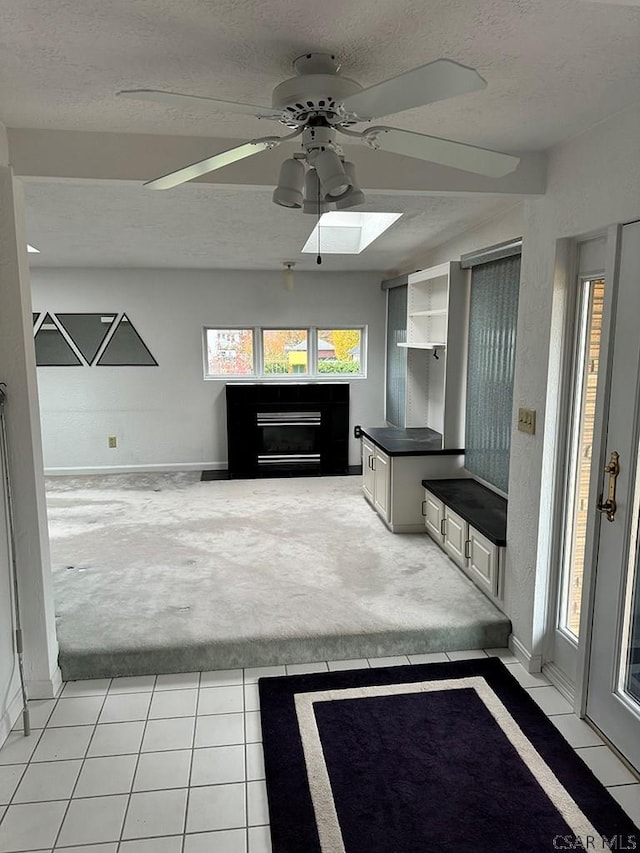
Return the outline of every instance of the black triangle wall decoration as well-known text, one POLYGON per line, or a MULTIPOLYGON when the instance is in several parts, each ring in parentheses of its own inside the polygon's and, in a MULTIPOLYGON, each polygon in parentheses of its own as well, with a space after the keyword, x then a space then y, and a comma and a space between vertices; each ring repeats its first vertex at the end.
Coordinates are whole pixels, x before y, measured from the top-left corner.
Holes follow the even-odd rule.
POLYGON ((34 337, 37 366, 75 366, 83 364, 67 341, 48 312, 34 337))
POLYGON ((91 364, 110 330, 117 316, 116 312, 104 312, 100 313, 70 313, 56 314, 56 318, 63 326, 88 363, 91 364))
POLYGON ((157 363, 133 325, 124 313, 103 352, 97 362, 98 366, 157 366, 157 363))

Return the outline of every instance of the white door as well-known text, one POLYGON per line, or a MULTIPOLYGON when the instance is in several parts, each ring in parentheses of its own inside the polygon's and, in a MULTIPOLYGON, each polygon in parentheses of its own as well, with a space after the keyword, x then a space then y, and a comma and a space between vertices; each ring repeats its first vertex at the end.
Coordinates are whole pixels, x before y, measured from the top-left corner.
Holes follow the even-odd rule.
POLYGON ((375 452, 375 448, 364 436, 361 440, 362 453, 363 491, 368 500, 372 503, 374 502, 375 480, 374 462, 375 452))
POLYGON ((586 714, 633 766, 640 769, 640 587, 638 526, 640 509, 640 456, 639 452, 640 424, 640 222, 622 227, 618 294, 614 317, 614 342, 608 415, 605 421, 605 461, 607 465, 615 462, 614 452, 619 454, 619 473, 601 471, 599 475, 605 513, 601 510, 587 692, 586 714))
POLYGON ((456 513, 448 507, 445 506, 444 513, 444 521, 445 539, 443 545, 444 549, 455 563, 464 569, 467 564, 466 543, 467 539, 468 527, 467 523, 456 513))
POLYGON ((375 506, 380 515, 388 522, 390 521, 390 489, 391 485, 390 474, 390 458, 377 449, 373 461, 375 476, 375 506))
POLYGON ((437 498, 427 490, 425 490, 425 497, 423 505, 423 510, 426 528, 428 533, 441 545, 444 538, 442 531, 442 523, 444 516, 444 504, 437 498))

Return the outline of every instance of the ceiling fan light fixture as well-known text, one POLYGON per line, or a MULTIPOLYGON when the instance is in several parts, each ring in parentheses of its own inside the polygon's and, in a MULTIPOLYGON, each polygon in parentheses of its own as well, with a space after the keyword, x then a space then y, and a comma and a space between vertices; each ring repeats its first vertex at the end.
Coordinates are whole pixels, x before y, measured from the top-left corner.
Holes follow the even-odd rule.
POLYGON ((352 189, 346 196, 336 201, 336 210, 348 209, 365 203, 365 197, 357 182, 354 163, 347 161, 344 164, 344 169, 351 181, 352 189))
POLYGON ((283 285, 286 291, 293 291, 294 287, 294 274, 293 269, 295 266, 295 262, 283 262, 283 285))
POLYGON ((327 201, 336 201, 347 196, 352 191, 352 183, 338 155, 333 150, 326 148, 320 151, 312 152, 309 156, 309 163, 316 169, 320 183, 322 194, 327 201))
POLYGON ((330 210, 330 204, 322 198, 319 177, 314 167, 307 170, 305 177, 305 183, 303 209, 304 213, 318 216, 330 210))
POLYGON ((305 177, 305 171, 302 162, 298 159, 291 158, 284 161, 281 166, 279 180, 273 194, 273 202, 281 206, 288 208, 301 208, 303 203, 303 198, 302 189, 305 177))

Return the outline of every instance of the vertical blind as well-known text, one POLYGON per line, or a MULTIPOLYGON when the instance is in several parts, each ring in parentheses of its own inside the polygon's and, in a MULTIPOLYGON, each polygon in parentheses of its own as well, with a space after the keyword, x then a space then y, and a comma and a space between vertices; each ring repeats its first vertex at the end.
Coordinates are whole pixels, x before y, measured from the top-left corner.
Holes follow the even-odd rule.
POLYGON ((386 419, 389 424, 398 427, 405 427, 405 406, 407 362, 407 349, 398 346, 398 342, 406 342, 407 316, 407 285, 388 288, 387 341, 386 366, 387 370, 386 381, 386 419))
POLYGON ((465 443, 465 467, 475 475, 506 493, 508 489, 509 462, 513 396, 513 381, 520 270, 520 255, 474 266, 472 270, 469 327, 465 443))

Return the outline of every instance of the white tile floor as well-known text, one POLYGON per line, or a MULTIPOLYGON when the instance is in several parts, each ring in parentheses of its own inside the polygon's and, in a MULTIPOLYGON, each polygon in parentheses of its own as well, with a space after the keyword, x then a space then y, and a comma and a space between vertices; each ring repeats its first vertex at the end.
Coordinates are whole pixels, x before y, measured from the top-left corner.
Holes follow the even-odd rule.
POLYGON ((211 672, 67 682, 57 700, 31 701, 32 736, 25 738, 17 727, 0 750, 0 853, 50 853, 63 850, 70 853, 268 853, 270 848, 256 680, 262 676, 467 659, 496 653, 632 818, 640 825, 640 784, 585 723, 573 715, 569 705, 542 675, 529 675, 506 649, 389 657, 354 661, 336 661, 211 672))

